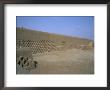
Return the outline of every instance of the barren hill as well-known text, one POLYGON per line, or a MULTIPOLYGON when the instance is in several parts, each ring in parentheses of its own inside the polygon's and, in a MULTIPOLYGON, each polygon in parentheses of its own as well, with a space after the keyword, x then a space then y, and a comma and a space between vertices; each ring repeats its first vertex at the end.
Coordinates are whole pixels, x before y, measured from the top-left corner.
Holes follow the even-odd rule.
MULTIPOLYGON (((53 74, 93 74, 94 72, 94 43, 92 40, 84 39, 76 37, 72 37, 63 35, 56 34, 44 32, 31 30, 23 28, 17 28, 16 31, 16 39, 17 57, 17 61, 18 60, 20 56, 28 57, 30 58, 31 56, 31 60, 29 64, 30 64, 28 69, 34 65, 32 61, 34 61, 33 60, 38 62, 38 67, 37 65, 36 69, 32 69, 32 70, 27 72, 24 68, 21 67, 21 70, 20 68, 18 64, 17 63, 18 68, 17 69, 17 73, 21 74, 25 73, 38 74, 48 74, 46 73, 53 74), (32 55, 29 54, 31 53, 32 55), (26 55, 23 55, 24 54, 26 55)), ((27 67, 26 65, 22 64, 27 67)), ((21 61, 22 63, 22 60, 21 61)))
POLYGON ((66 49, 73 48, 78 48, 82 45, 88 45, 89 43, 93 43, 93 41, 91 40, 84 39, 73 37, 65 36, 63 35, 53 34, 45 32, 31 30, 19 28, 17 28, 17 35, 16 33, 17 39, 17 47, 28 47, 32 49, 32 51, 34 54, 37 53, 36 50, 40 52, 40 51, 42 52, 54 50, 66 49), (44 48, 43 49, 43 50, 40 49, 44 48))

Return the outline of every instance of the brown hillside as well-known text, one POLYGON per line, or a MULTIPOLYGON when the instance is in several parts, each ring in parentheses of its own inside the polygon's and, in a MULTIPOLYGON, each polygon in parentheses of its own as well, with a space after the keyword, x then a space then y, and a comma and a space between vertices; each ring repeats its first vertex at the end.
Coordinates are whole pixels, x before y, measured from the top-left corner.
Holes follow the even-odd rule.
POLYGON ((53 34, 45 32, 31 30, 25 29, 17 28, 16 34, 17 38, 17 48, 22 47, 28 47, 32 49, 33 54, 36 54, 37 52, 40 53, 53 50, 69 49, 70 48, 80 48, 81 45, 89 45, 90 42, 94 42, 93 41, 85 39, 78 38, 74 37, 72 37, 61 35, 53 34))
POLYGON ((31 30, 23 28, 17 28, 16 33, 16 51, 17 69, 16 67, 17 74, 94 74, 94 48, 93 41, 85 39, 74 37, 67 36, 55 34, 44 32, 31 30))

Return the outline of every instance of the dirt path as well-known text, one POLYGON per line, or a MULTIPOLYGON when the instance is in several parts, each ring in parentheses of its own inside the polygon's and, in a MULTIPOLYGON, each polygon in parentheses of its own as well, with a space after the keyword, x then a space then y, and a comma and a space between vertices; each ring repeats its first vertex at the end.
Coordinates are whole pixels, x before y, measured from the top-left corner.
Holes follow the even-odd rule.
POLYGON ((57 51, 51 52, 46 55, 40 56, 38 58, 37 54, 35 57, 34 55, 34 61, 35 59, 38 63, 38 64, 37 68, 31 71, 30 73, 35 74, 93 74, 94 72, 94 51, 92 50, 84 50, 74 49, 70 49, 72 50, 57 51))

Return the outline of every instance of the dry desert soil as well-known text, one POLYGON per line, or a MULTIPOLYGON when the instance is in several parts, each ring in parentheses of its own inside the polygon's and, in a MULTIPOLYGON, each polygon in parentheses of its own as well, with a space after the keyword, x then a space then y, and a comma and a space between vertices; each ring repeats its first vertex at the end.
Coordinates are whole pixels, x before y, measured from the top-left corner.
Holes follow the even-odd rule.
POLYGON ((33 56, 34 60, 38 62, 37 68, 31 71, 30 72, 30 73, 35 74, 94 74, 94 51, 92 50, 88 50, 72 49, 68 49, 70 50, 56 51, 48 53, 46 53, 43 55, 39 56, 35 55, 33 56))
MULTIPOLYGON (((29 59, 29 57, 33 58, 30 60, 38 62, 37 63, 37 67, 33 69, 27 71, 21 66, 17 64, 17 74, 94 74, 94 41, 80 38, 73 37, 61 35, 53 34, 45 32, 36 31, 19 28, 17 28, 16 35, 17 35, 16 40, 16 46, 18 50, 17 53, 17 59, 16 59, 18 63, 19 59, 22 55, 28 57, 29 59), (86 49, 82 49, 82 47, 84 48, 86 49), (24 49, 27 48, 26 50, 24 49), (20 50, 21 48, 21 52, 20 50), (23 53, 25 54, 22 54, 23 53)), ((30 63, 29 65, 31 65, 30 63)))

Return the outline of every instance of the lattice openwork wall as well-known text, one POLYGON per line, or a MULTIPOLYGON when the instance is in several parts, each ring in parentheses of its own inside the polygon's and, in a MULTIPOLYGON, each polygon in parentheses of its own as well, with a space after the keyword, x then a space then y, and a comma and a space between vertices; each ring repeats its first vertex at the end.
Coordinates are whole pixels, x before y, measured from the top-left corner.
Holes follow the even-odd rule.
POLYGON ((16 45, 17 48, 22 48, 27 47, 31 49, 32 50, 32 54, 42 53, 47 52, 49 52, 53 50, 61 50, 62 48, 63 47, 58 47, 58 43, 50 40, 39 40, 35 41, 29 40, 17 40, 16 45))
POLYGON ((88 43, 90 42, 89 40, 85 40, 83 39, 70 37, 59 35, 46 33, 37 31, 26 30, 18 28, 16 34, 16 48, 29 48, 32 52, 32 54, 39 54, 47 52, 54 51, 69 49, 75 48, 80 49, 88 47, 86 48, 90 47, 88 48, 92 47, 92 44, 94 43, 88 43))

